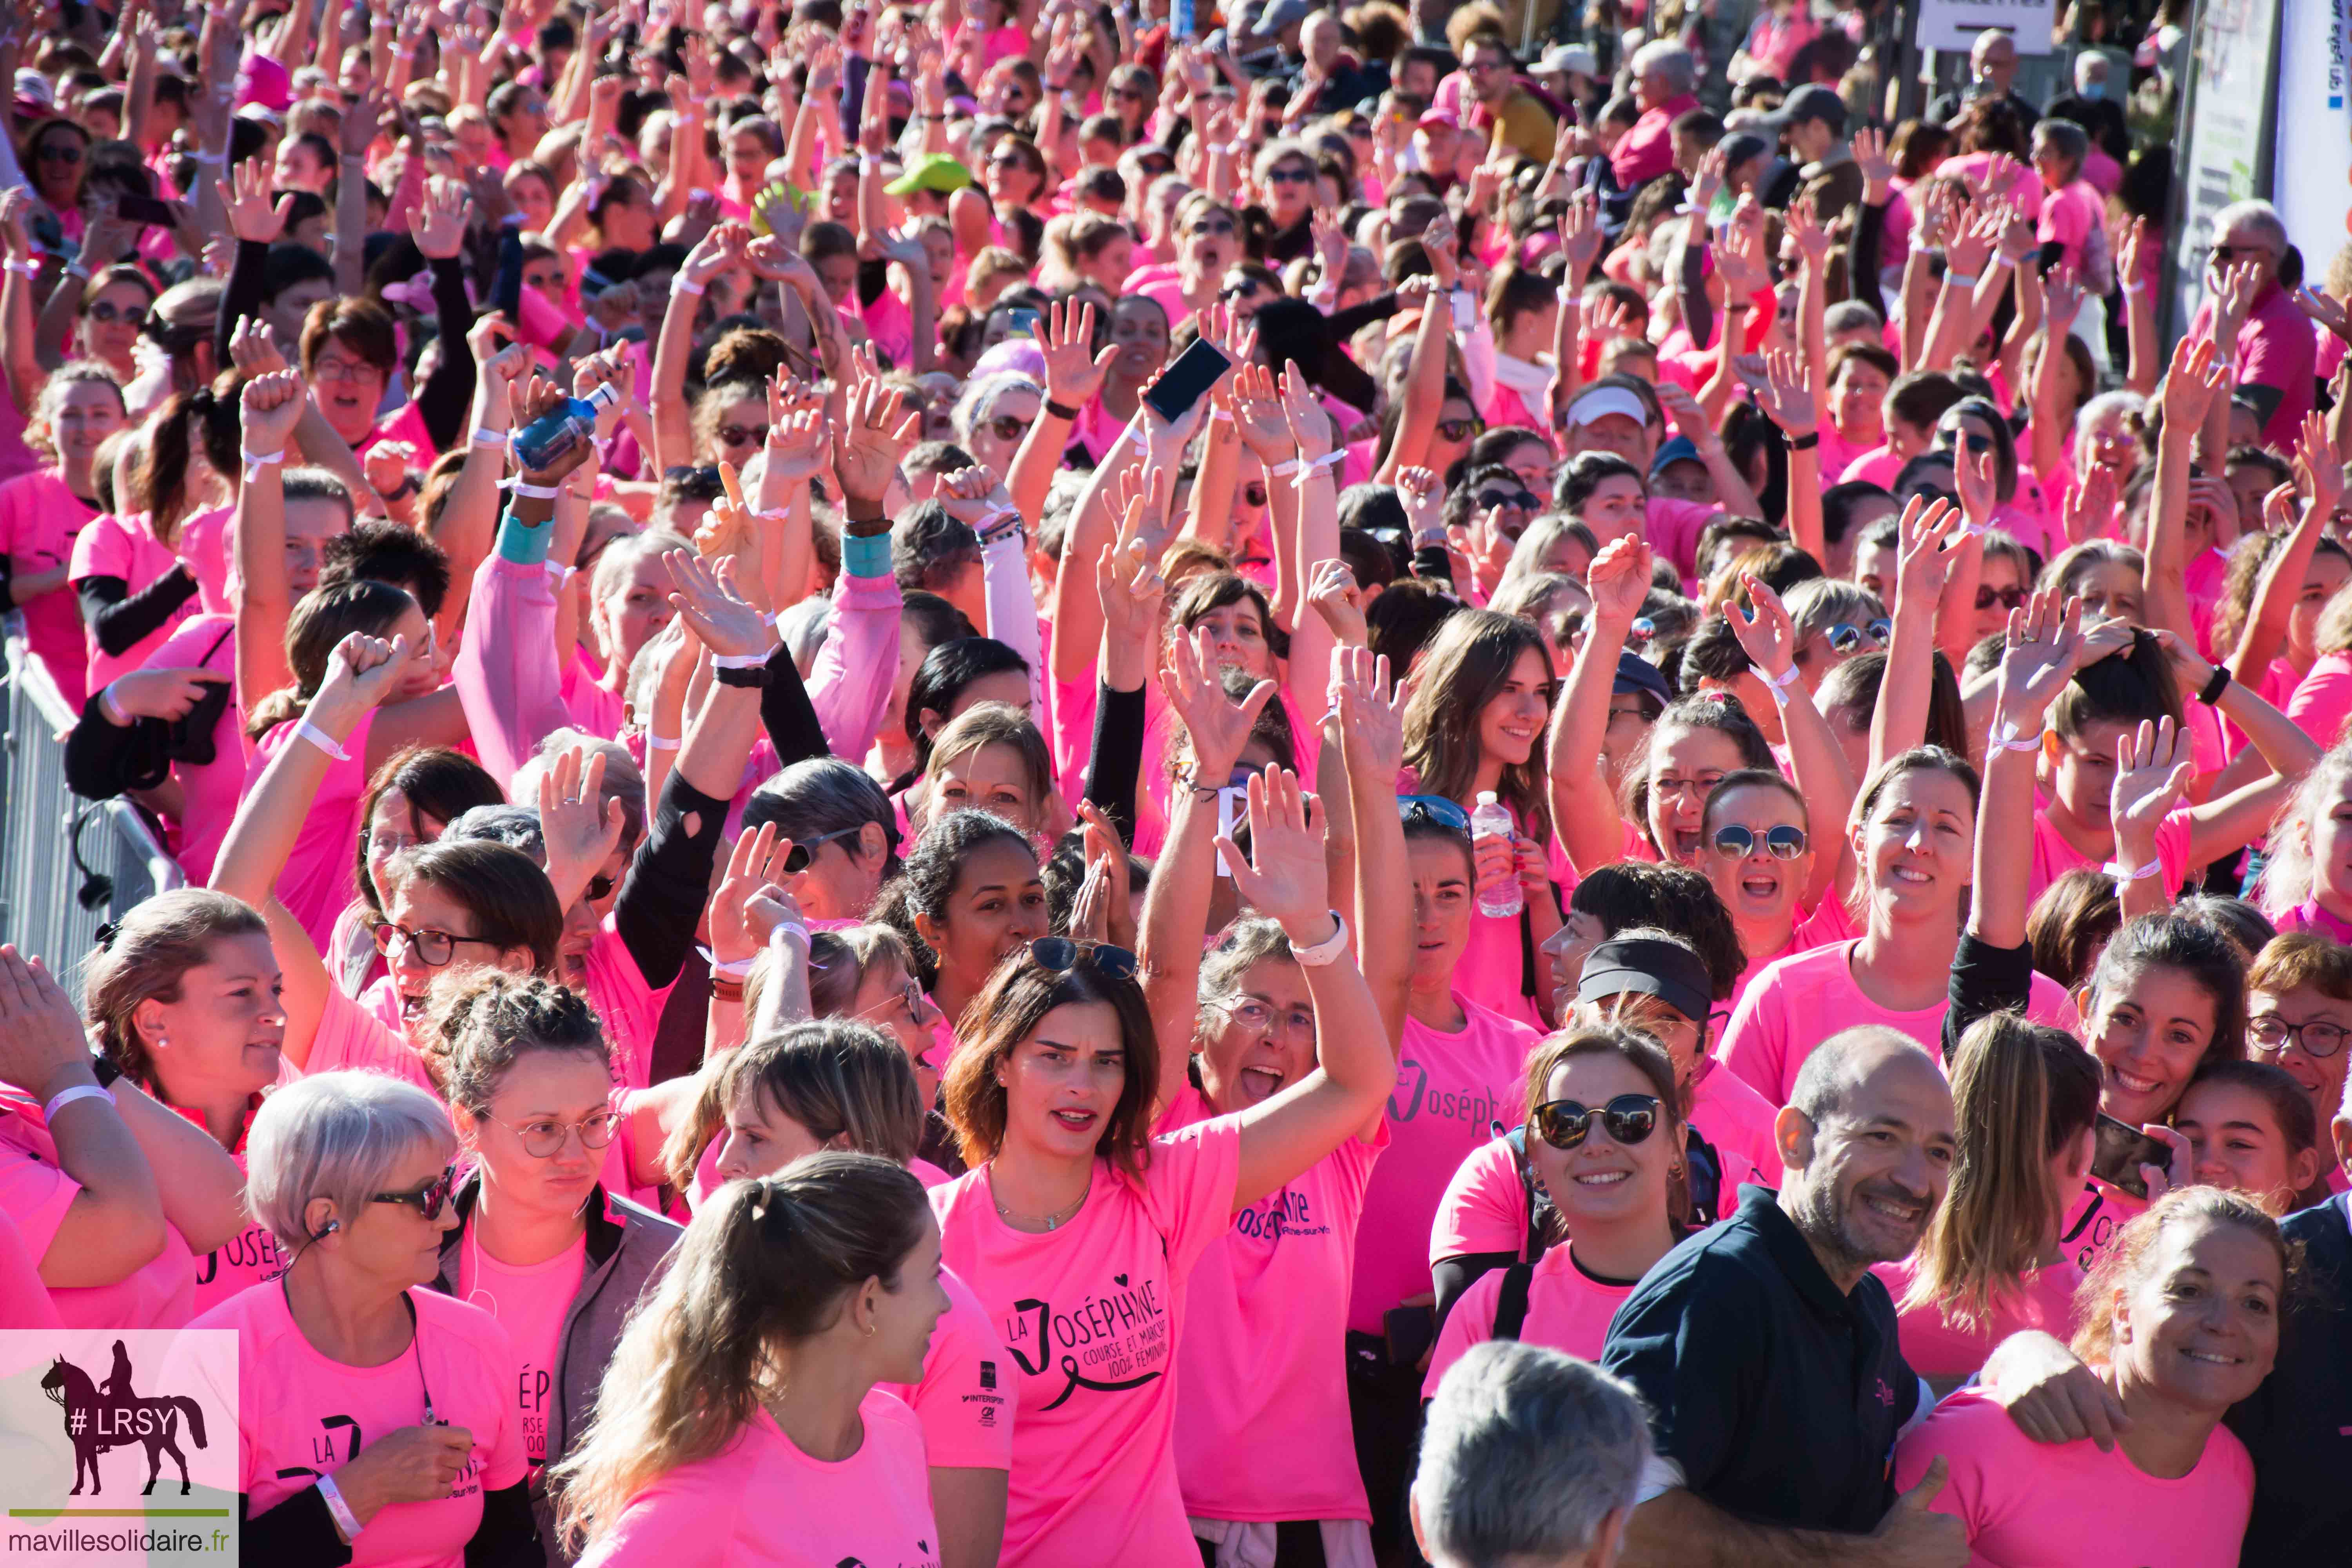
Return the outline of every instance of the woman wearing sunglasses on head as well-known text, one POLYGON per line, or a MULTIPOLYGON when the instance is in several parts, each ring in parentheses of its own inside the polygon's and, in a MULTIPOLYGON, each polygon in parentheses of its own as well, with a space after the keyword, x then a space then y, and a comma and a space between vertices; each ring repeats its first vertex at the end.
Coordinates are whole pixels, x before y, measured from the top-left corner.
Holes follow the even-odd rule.
POLYGON ((1371 1124, 1395 1077, 1383 1026, 1347 952, 1348 927, 1327 905, 1323 837, 1295 779, 1277 773, 1250 784, 1251 858, 1222 834, 1218 842, 1244 899, 1279 921, 1318 1011, 1322 1064, 1296 1084, 1240 1111, 1154 1136, 1148 1130, 1185 1089, 1183 1055, 1162 1058, 1131 953, 1107 944, 1055 937, 1030 943, 1000 967, 966 1018, 966 1037, 947 1075, 947 1109, 974 1170, 932 1193, 947 1259, 990 1310, 1019 1375, 1020 1398, 1003 1563, 1039 1565, 1094 1560, 1159 1568, 1192 1568, 1202 1552, 1186 1521, 1173 1446, 1176 1358, 1194 1263, 1244 1208, 1297 1177, 1371 1124))
POLYGON ((1533 1181, 1549 1205, 1541 1258, 1484 1275, 1452 1307, 1431 1358, 1423 1393, 1433 1395, 1444 1373, 1470 1346, 1489 1339, 1522 1339, 1591 1361, 1600 1356, 1612 1315, 1651 1266, 1680 1239, 1687 1221, 1680 1087, 1664 1051, 1648 1036, 1613 1026, 1582 1026, 1549 1037, 1529 1060, 1526 1095, 1527 1156, 1533 1181))
POLYGON ((532 1500, 550 1564, 561 1563, 541 1474, 573 1447, 586 1428, 625 1318, 657 1280, 682 1233, 679 1226, 607 1190, 599 1178, 617 1127, 610 1057, 595 1017, 582 996, 549 981, 483 970, 437 994, 431 1023, 446 1062, 448 1094, 460 1144, 475 1166, 452 1195, 458 1224, 441 1237, 436 1288, 491 1314, 507 1332, 513 1352, 504 1378, 533 1481, 532 1500))
POLYGON ((515 1405, 515 1352, 508 1332, 487 1312, 430 1289, 445 1236, 458 1224, 451 1198, 457 1146, 446 1110, 420 1089, 372 1073, 329 1072, 305 1079, 270 1095, 254 1119, 248 1147, 250 1205, 289 1258, 279 1279, 237 1293, 191 1325, 237 1335, 236 1388, 214 1390, 222 1405, 238 1412, 240 1549, 247 1561, 529 1565, 543 1563, 533 1525, 521 1423, 515 1405))

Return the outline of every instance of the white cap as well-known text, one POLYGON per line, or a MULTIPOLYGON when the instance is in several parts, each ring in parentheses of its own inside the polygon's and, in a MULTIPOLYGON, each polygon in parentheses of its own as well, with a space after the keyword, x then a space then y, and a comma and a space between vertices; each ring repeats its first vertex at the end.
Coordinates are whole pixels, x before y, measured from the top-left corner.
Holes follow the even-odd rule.
POLYGON ((1490 790, 1478 792, 1476 797, 1476 804, 1482 806, 1495 805, 1498 802, 1497 793, 1490 790))
POLYGON ((1591 424, 1605 416, 1619 415, 1631 418, 1638 426, 1646 426, 1648 419, 1647 408, 1635 393, 1622 386, 1601 386, 1581 393, 1570 403, 1566 419, 1571 426, 1591 424))

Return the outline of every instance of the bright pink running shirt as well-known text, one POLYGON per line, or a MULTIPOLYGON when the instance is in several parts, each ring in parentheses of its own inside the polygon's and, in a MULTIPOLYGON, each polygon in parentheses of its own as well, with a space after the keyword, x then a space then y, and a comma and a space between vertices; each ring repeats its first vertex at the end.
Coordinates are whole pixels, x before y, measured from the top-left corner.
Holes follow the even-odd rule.
MULTIPOLYGON (((68 588, 78 591, 79 584, 94 577, 118 577, 135 594, 170 572, 178 559, 173 549, 160 542, 152 531, 148 514, 141 513, 128 519, 110 514, 100 516, 82 528, 74 539, 68 569, 68 588)), ((151 652, 199 607, 193 597, 170 615, 163 625, 120 655, 108 654, 99 646, 95 632, 85 626, 85 645, 89 658, 86 690, 95 690, 143 664, 151 652)))
MULTIPOLYGON (((2033 818, 2032 858, 2028 900, 2038 900, 2052 883, 2069 871, 2080 868, 2098 868, 2099 864, 2075 848, 2064 837, 2044 811, 2037 811, 2033 818)), ((2186 877, 2193 824, 2192 808, 2185 805, 2168 814, 2157 827, 2154 840, 2163 889, 2178 889, 2186 877)))
POLYGON ((1537 1032, 1455 993, 1452 998, 1466 1016, 1465 1029, 1447 1035, 1408 1016, 1400 1041, 1397 1083, 1384 1110, 1391 1144, 1373 1173, 1363 1210, 1373 1222, 1359 1229, 1349 1328, 1378 1334, 1385 1312, 1433 1289, 1424 1245, 1448 1183, 1468 1156, 1517 1117, 1523 1102, 1525 1061, 1537 1032))
POLYGON ((457 1298, 490 1315, 507 1333, 512 1353, 502 1384, 511 1399, 528 1464, 535 1469, 546 1464, 547 1405, 552 1391, 561 1352, 563 1325, 584 1273, 586 1260, 585 1232, 562 1252, 539 1264, 514 1268, 491 1257, 470 1232, 459 1247, 457 1298))
POLYGON ((2284 710, 2288 718, 2323 746, 2332 745, 2342 732, 2347 716, 2352 716, 2352 649, 2322 655, 2316 659, 2289 699, 2284 710))
POLYGON ((376 1071, 415 1084, 439 1098, 440 1093, 422 1058, 408 1043, 404 1033, 390 1028, 339 989, 330 986, 303 1072, 311 1076, 332 1070, 376 1071))
MULTIPOLYGON (((186 1325, 194 1315, 195 1260, 177 1229, 166 1225, 164 1247, 155 1258, 111 1286, 54 1289, 47 1293, 58 1320, 68 1328, 174 1329, 186 1325)), ((25 1250, 37 1262, 47 1255, 73 1202, 83 1189, 58 1164, 56 1148, 45 1125, 11 1109, 0 1108, 0 1212, 13 1221, 25 1250)))
POLYGON ((55 1304, 38 1275, 37 1259, 28 1250, 14 1221, 5 1209, 0 1209, 0 1330, 48 1330, 61 1326, 55 1304))
POLYGON ((234 544, 232 527, 235 512, 234 505, 206 509, 183 521, 177 549, 197 581, 200 609, 206 614, 233 614, 236 606, 230 595, 231 559, 234 544))
MULTIPOLYGON (((47 468, 0 482, 0 552, 7 556, 12 575, 21 578, 68 566, 77 537, 99 514, 72 493, 57 468, 47 468)), ((86 681, 89 650, 76 592, 68 581, 22 604, 27 644, 47 668, 69 707, 79 713, 88 695, 86 681)))
POLYGON ((894 1396, 877 1386, 859 1405, 864 1437, 856 1454, 835 1462, 807 1456, 761 1408, 718 1456, 671 1470, 638 1494, 580 1561, 580 1568, 659 1563, 664 1568, 837 1568, 851 1563, 880 1568, 939 1568, 938 1533, 932 1514, 921 1435, 913 1415, 894 1396))
MULTIPOLYGON (((1011 1364, 987 1310, 954 1270, 943 1268, 940 1279, 950 1303, 933 1331, 919 1384, 877 1384, 908 1405, 919 1423, 927 1463, 933 1468, 1011 1469, 1014 1414, 1011 1364)), ((952 1179, 918 1161, 910 1166, 929 1189, 952 1179), (925 1172, 939 1175, 935 1183, 925 1172)))
MULTIPOLYGON (((336 919, 357 896, 354 852, 360 827, 359 812, 367 789, 366 749, 374 714, 373 710, 360 721, 341 744, 347 760, 331 760, 274 889, 278 900, 303 927, 321 952, 329 952, 336 919)), ((246 772, 244 793, 250 795, 269 763, 289 744, 313 744, 298 739, 299 720, 278 724, 256 741, 246 772)))
POLYGON ((2116 1240, 2122 1228, 2149 1206, 2147 1199, 2136 1197, 2095 1176, 2089 1176, 2061 1226, 2060 1247, 2080 1270, 2087 1275, 2116 1240))
MULTIPOLYGON (((1787 1104, 1801 1066, 1814 1048, 1835 1033, 1861 1025, 1883 1025, 1908 1035, 1940 1060, 1940 1037, 1948 999, 1916 1012, 1887 1009, 1868 998, 1853 976, 1852 958, 1859 939, 1812 950, 1770 965, 1748 988, 1726 1029, 1719 1054, 1724 1064, 1776 1107, 1787 1104)), ((2080 1019, 2063 988, 2045 975, 2033 975, 2027 1012, 2031 1020, 2075 1032, 2080 1019)))
POLYGON ((417 1330, 411 1348, 381 1365, 362 1368, 332 1361, 312 1346, 292 1317, 281 1286, 245 1290, 195 1321, 193 1328, 232 1331, 238 1334, 236 1409, 243 1491, 256 1518, 349 1462, 366 1445, 425 1420, 428 1394, 432 1416, 468 1431, 476 1447, 445 1499, 388 1505, 364 1529, 349 1561, 362 1568, 461 1568, 466 1544, 480 1524, 484 1495, 522 1482, 526 1467, 511 1388, 515 1353, 504 1330, 484 1311, 430 1289, 410 1289, 417 1330))
POLYGON ((1238 1172, 1239 1119, 1221 1118, 1154 1137, 1141 1180, 1123 1176, 1106 1160, 1096 1164, 1090 1192, 1074 1219, 1049 1233, 1015 1231, 997 1214, 985 1163, 929 1194, 942 1232, 944 1258, 988 1308, 1013 1364, 1019 1401, 1003 1555, 1003 1568, 1063 1568, 1066 1564, 1119 1564, 1121 1568, 1198 1568, 1199 1552, 1184 1515, 1174 1456, 1176 1348, 1184 1324, 1192 1272, 1201 1255, 1230 1227, 1238 1172))
MULTIPOLYGON (((1347 1390, 1344 1339, 1356 1239, 1373 1165, 1389 1141, 1385 1124, 1373 1143, 1352 1138, 1285 1186, 1234 1213, 1228 1231, 1208 1248, 1192 1272, 1191 1318, 1182 1331, 1175 1443, 1179 1477, 1188 1516, 1234 1521, 1371 1519, 1354 1451, 1347 1390)), ((1198 1089, 1188 1086, 1161 1117, 1162 1131, 1207 1121, 1214 1113, 1198 1089)))
MULTIPOLYGON (((247 766, 247 750, 242 710, 232 701, 225 704, 213 730, 214 761, 201 764, 180 760, 172 763, 172 775, 181 787, 182 805, 171 846, 191 886, 205 885, 242 796, 247 766)), ((234 623, 228 616, 198 616, 183 622, 142 663, 142 669, 203 668, 233 684, 235 674, 234 623)))
MULTIPOLYGON (((2037 1330, 2064 1342, 2071 1340, 2076 1321, 2073 1297, 2084 1278, 2082 1268, 2063 1258, 2021 1276, 2016 1291, 1998 1300, 1985 1322, 1972 1330, 1950 1320, 1937 1304, 1898 1311, 1899 1340, 1905 1363, 1920 1375, 1932 1379, 1965 1378, 1978 1373, 1996 1345, 2014 1332, 2037 1330)), ((1873 1267, 1899 1309, 1914 1278, 1916 1253, 1911 1258, 1873 1267)))
POLYGON ((1938 1455, 1948 1463, 1948 1482, 1930 1506, 1966 1523, 1974 1564, 1989 1568, 2229 1568, 2237 1563, 2253 1499, 2254 1468, 2242 1442, 2221 1424, 2213 1426, 2196 1466, 2181 1479, 2157 1479, 2137 1468, 2120 1447, 2105 1453, 2090 1439, 2053 1446, 2030 1440, 2003 1408, 1978 1390, 1966 1389, 1948 1398, 1896 1446, 1894 1483, 1899 1489, 1916 1486, 1938 1455))
MULTIPOLYGON (((1553 1348, 1587 1362, 1599 1362, 1614 1310, 1633 1292, 1633 1283, 1607 1282, 1589 1274, 1574 1261, 1569 1243, 1550 1247, 1534 1266, 1528 1287, 1526 1315, 1517 1337, 1526 1342, 1553 1348)), ((1423 1385, 1423 1398, 1433 1397, 1444 1373, 1473 1346, 1491 1339, 1507 1269, 1494 1268, 1477 1278, 1454 1303, 1437 1339, 1423 1385)))

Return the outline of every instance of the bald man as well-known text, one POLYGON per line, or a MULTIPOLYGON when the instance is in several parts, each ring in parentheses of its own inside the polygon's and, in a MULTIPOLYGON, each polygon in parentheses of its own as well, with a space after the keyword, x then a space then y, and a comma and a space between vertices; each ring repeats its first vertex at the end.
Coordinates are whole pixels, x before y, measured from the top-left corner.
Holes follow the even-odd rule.
POLYGON ((1990 28, 1979 33, 1970 51, 1970 81, 1963 90, 1941 94, 1928 104, 1925 118, 1934 124, 1948 124, 1968 102, 1984 97, 2007 98, 2016 107, 2029 127, 2042 117, 2042 110, 2012 90, 2019 68, 2019 55, 2013 37, 2006 31, 1990 28))
POLYGON ((1871 1266, 1908 1257, 1944 1198, 1958 1146, 1951 1095, 1940 1068, 1913 1039, 1893 1029, 1866 1026, 1833 1035, 1808 1058, 1773 1128, 1785 1174, 1780 1191, 1743 1185, 1737 1216, 1683 1241, 1651 1270, 1613 1319, 1601 1363, 1643 1394, 1658 1457, 1626 1534, 1623 1563, 1765 1568, 1823 1563, 1963 1567, 1970 1552, 1958 1519, 1927 1510, 1941 1472, 1897 1499, 1886 1464, 1895 1440, 1932 1403, 1899 1353, 1895 1307, 1871 1266))

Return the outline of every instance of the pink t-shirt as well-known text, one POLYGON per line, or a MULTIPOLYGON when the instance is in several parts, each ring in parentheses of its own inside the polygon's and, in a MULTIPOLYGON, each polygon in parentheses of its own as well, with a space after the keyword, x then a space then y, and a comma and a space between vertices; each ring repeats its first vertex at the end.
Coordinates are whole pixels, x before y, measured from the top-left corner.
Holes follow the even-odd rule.
MULTIPOLYGON (((366 747, 375 712, 372 711, 361 720, 341 744, 347 760, 331 761, 277 883, 274 892, 322 952, 328 952, 337 916, 357 897, 355 858, 360 810, 367 788, 366 747)), ((244 781, 244 793, 250 794, 269 763, 289 744, 311 742, 297 741, 299 721, 279 722, 255 742, 244 781)))
POLYGON ((1958 1391, 1898 1443, 1895 1456, 1895 1485, 1901 1489, 1916 1486, 1938 1455, 1948 1464, 1948 1481, 1930 1506, 1966 1523, 1974 1563, 1994 1568, 2078 1568, 2084 1564, 2127 1564, 2137 1568, 2223 1568, 2238 1563, 2254 1495, 2254 1466, 2240 1439, 2217 1422, 2190 1473, 2174 1480, 2152 1477, 2137 1468, 2120 1447, 2105 1453, 2090 1439, 2052 1446, 2029 1439, 2002 1407, 1978 1390, 1958 1391))
POLYGON ((179 552, 197 580, 199 604, 205 614, 230 614, 235 609, 228 591, 232 569, 234 506, 224 506, 197 512, 184 521, 179 537, 179 552))
MULTIPOLYGON (((1871 1001, 1853 977, 1852 958, 1859 939, 1813 950, 1771 965, 1747 991, 1726 1030, 1719 1054, 1725 1065, 1776 1107, 1787 1104, 1801 1066, 1814 1048, 1835 1033, 1858 1026, 1882 1025, 1909 1035, 1940 1061, 1940 1037, 1948 999, 1917 1011, 1895 1011, 1871 1001)), ((2074 1032, 2080 1020, 2063 986, 2038 973, 2033 976, 2027 1012, 2032 1020, 2074 1032)))
MULTIPOLYGON (((66 1328, 174 1329, 186 1325, 194 1315, 196 1262, 178 1231, 166 1224, 164 1246, 157 1257, 113 1285, 56 1289, 47 1292, 58 1319, 66 1328)), ((0 1212, 11 1220, 26 1251, 37 1263, 49 1250, 75 1198, 84 1190, 58 1164, 56 1149, 45 1125, 10 1107, 0 1107, 0 1212)))
POLYGON ((2211 546, 2186 562, 2183 574, 2184 590, 2189 602, 2193 630, 2199 648, 2207 658, 2211 658, 2212 630, 2219 603, 2226 588, 2228 556, 2220 548, 2211 546))
POLYGON ((439 1091, 424 1062, 401 1032, 391 1029, 337 988, 330 987, 304 1071, 308 1076, 333 1070, 375 1071, 403 1079, 439 1097, 439 1091))
POLYGON ((2083 1189, 2061 1226, 2061 1247, 2081 1271, 2088 1274, 2117 1238, 2122 1228, 2149 1206, 2147 1201, 2120 1190, 2095 1176, 2086 1177, 2083 1189))
MULTIPOLYGON (((170 846, 192 885, 205 885, 242 797, 247 770, 247 748, 241 711, 233 700, 224 706, 213 730, 214 761, 208 763, 173 762, 171 773, 181 788, 182 808, 170 846)), ((184 621, 142 665, 142 669, 203 668, 234 682, 236 646, 229 616, 205 615, 184 621)))
MULTIPOLYGON (((1551 1247, 1534 1266, 1528 1286, 1526 1315, 1517 1336, 1522 1342, 1556 1349, 1586 1362, 1599 1363, 1615 1309, 1632 1293, 1635 1282, 1609 1282, 1587 1273, 1574 1259, 1570 1243, 1551 1247)), ((1507 1270, 1496 1268, 1477 1278, 1455 1302, 1438 1335, 1423 1389, 1423 1398, 1433 1397, 1444 1373, 1472 1347, 1491 1339, 1507 1270)))
POLYGON ((2055 240, 2064 247, 2059 264, 2082 269, 2084 288, 2104 293, 2106 275, 2113 268, 2105 240, 2104 200, 2095 188, 2080 178, 2045 194, 2036 236, 2044 244, 2055 240))
MULTIPOLYGON (((2026 218, 2038 222, 2046 198, 2037 173, 2030 166, 2011 161, 2015 170, 2006 188, 1991 194, 2006 196, 2016 203, 2026 218)), ((1935 172, 1940 177, 1964 179, 1974 188, 1983 184, 1997 153, 1980 152, 1956 155, 1941 161, 1935 172)))
MULTIPOLYGON (((934 1327, 919 1384, 877 1385, 907 1403, 919 1422, 927 1462, 931 1468, 1011 1468, 1014 1416, 1008 1363, 1003 1343, 986 1310, 967 1284, 950 1268, 941 1269, 940 1282, 951 1303, 934 1327)), ((929 1189, 952 1179, 919 1161, 910 1166, 929 1189)))
MULTIPOLYGON (((1389 1141, 1384 1124, 1375 1142, 1352 1138, 1285 1186, 1234 1213, 1227 1232, 1207 1248, 1192 1272, 1191 1320, 1181 1332, 1175 1445, 1185 1512, 1193 1517, 1253 1521, 1371 1518, 1354 1453, 1346 1379, 1345 1331, 1356 1239, 1373 1165, 1389 1141)), ((1188 1086, 1161 1117, 1163 1131, 1208 1121, 1214 1113, 1199 1090, 1188 1086)))
POLYGON ((1200 1555, 1184 1514, 1174 1455, 1177 1356, 1194 1264, 1230 1227, 1238 1172, 1239 1119, 1220 1118, 1155 1137, 1139 1181, 1098 1161, 1089 1194, 1073 1220, 1050 1232, 1033 1234, 1011 1228, 997 1213, 985 1164, 929 1194, 942 1232, 944 1258, 988 1309, 1016 1373, 1019 1404, 1003 1555, 1004 1568, 1101 1563, 1148 1568, 1196 1568, 1200 1555))
POLYGON ((1448 1183, 1467 1157, 1501 1130, 1505 1118, 1516 1121, 1524 1099, 1525 1058, 1538 1037, 1535 1031, 1456 994, 1452 997, 1468 1020, 1461 1032, 1447 1035, 1408 1016, 1400 1041, 1397 1083, 1384 1110, 1391 1145, 1372 1173, 1364 1210, 1374 1222, 1359 1229, 1349 1328, 1370 1333, 1381 1332, 1382 1315, 1410 1298, 1429 1294, 1433 1284, 1423 1247, 1448 1183))
POLYGON ((369 1568, 461 1568, 466 1545, 480 1524, 483 1495, 522 1482, 527 1469, 511 1388, 515 1352, 503 1328, 484 1311, 428 1289, 410 1289, 416 1331, 411 1348, 377 1367, 352 1366, 329 1359, 311 1345, 293 1318, 281 1286, 242 1291, 190 1326, 237 1333, 237 1390, 217 1392, 237 1413, 242 1491, 254 1516, 262 1515, 350 1461, 367 1444, 430 1416, 467 1431, 476 1446, 446 1497, 428 1502, 390 1504, 376 1513, 355 1543, 351 1563, 369 1568))
MULTIPOLYGON (((2032 864, 2029 885, 2029 900, 2037 900, 2053 882, 2069 871, 2079 868, 2098 868, 2099 864, 2074 848, 2063 837, 2044 811, 2037 811, 2033 817, 2032 864)), ((2172 811, 2159 823, 2155 835, 2156 854, 2162 867, 2161 886, 2168 891, 2179 889, 2186 875, 2193 821, 2192 809, 2185 805, 2172 811)))
POLYGON ((457 1298, 490 1315, 506 1332, 512 1354, 503 1384, 515 1400, 515 1418, 521 1435, 527 1464, 535 1469, 547 1463, 547 1406, 560 1362, 563 1325, 584 1273, 586 1254, 584 1231, 566 1250, 534 1266, 512 1267, 492 1258, 471 1234, 460 1246, 457 1298))
POLYGON ((0 1210, 0 1330, 49 1330, 61 1326, 55 1303, 38 1277, 37 1261, 27 1249, 14 1220, 5 1210, 0 1210))
POLYGON ((353 448, 354 456, 362 458, 375 446, 388 439, 409 443, 415 452, 411 465, 420 471, 430 465, 438 454, 438 448, 433 440, 422 415, 415 402, 410 401, 378 421, 353 448))
POLYGON ((1686 581, 1695 574, 1698 538, 1708 523, 1722 511, 1720 508, 1664 496, 1651 496, 1646 504, 1645 538, 1656 554, 1671 560, 1686 581))
POLYGON ((1890 446, 1883 445, 1854 458, 1839 475, 1839 482, 1866 481, 1891 491, 1905 464, 1905 460, 1890 446))
MULTIPOLYGON (((177 563, 176 553, 153 536, 147 513, 126 519, 113 514, 100 515, 85 526, 74 539, 68 568, 69 589, 92 577, 118 577, 135 594, 161 577, 177 563)), ((120 675, 142 667, 150 653, 197 608, 193 598, 175 610, 163 625, 120 655, 109 655, 99 646, 94 629, 84 626, 89 662, 86 690, 99 689, 120 675)))
MULTIPOLYGON (((15 578, 49 572, 69 563, 77 537, 99 513, 72 494, 57 468, 47 468, 0 482, 0 553, 5 553, 15 578)), ((27 601, 20 600, 28 646, 47 667, 68 705, 78 713, 87 697, 88 645, 75 590, 68 583, 27 601)))
MULTIPOLYGON (((1979 1371, 1996 1345, 2012 1333, 2033 1329, 2069 1342, 2075 1325, 2074 1294, 2084 1279, 2083 1270, 2068 1260, 2063 1259, 2020 1276, 2016 1290, 1997 1300, 1982 1324, 1971 1330, 1949 1320, 1936 1303, 1898 1312, 1899 1340, 1905 1363, 1919 1374, 1932 1379, 1969 1377, 1979 1371)), ((1873 1267, 1899 1309, 1911 1285, 1916 1260, 1916 1252, 1910 1258, 1873 1267)))
POLYGON ((1774 963, 1829 943, 1848 940, 1859 934, 1849 910, 1832 889, 1810 914, 1801 915, 1792 924, 1790 940, 1774 953, 1749 956, 1729 1000, 1734 1011, 1754 980, 1774 963))
POLYGON ((586 994, 601 1020, 610 1047, 616 1083, 630 1089, 648 1088, 651 1059, 662 1009, 676 982, 656 990, 650 986, 617 930, 615 916, 606 916, 584 956, 586 994))
POLYGON ((673 1469, 639 1493, 580 1560, 580 1568, 660 1563, 666 1568, 840 1568, 846 1564, 871 1564, 875 1568, 939 1568, 940 1557, 920 1431, 913 1415, 896 1397, 877 1386, 859 1404, 864 1436, 856 1454, 835 1462, 806 1455, 761 1408, 718 1456, 673 1469))
POLYGON ((2290 697, 2285 708, 2286 717, 2324 746, 2333 744, 2343 731, 2347 716, 2352 716, 2352 650, 2320 655, 2290 697))

